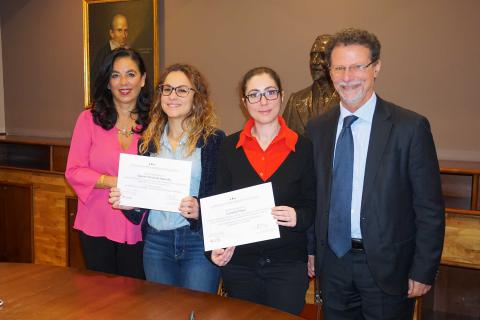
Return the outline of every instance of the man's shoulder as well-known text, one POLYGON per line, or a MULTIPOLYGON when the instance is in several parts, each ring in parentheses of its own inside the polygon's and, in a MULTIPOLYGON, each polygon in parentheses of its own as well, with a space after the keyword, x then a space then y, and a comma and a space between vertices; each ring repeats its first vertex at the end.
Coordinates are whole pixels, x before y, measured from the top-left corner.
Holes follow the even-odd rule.
POLYGON ((105 43, 105 44, 98 48, 96 55, 97 57, 100 56, 104 56, 108 54, 112 51, 109 42, 105 43))
POLYGON ((378 98, 377 107, 385 110, 379 110, 382 112, 386 112, 392 116, 392 120, 398 124, 410 124, 427 121, 426 117, 408 108, 401 106, 389 101, 378 98))

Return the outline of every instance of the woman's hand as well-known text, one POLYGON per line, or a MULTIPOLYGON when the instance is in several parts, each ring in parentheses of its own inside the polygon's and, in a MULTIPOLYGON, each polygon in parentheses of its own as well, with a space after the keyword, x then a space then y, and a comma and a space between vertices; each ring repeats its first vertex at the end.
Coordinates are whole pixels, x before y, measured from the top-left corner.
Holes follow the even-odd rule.
POLYGON ((211 260, 217 265, 221 267, 226 265, 231 259, 233 255, 235 248, 236 247, 228 247, 224 249, 216 249, 212 251, 211 256, 211 260))
POLYGON ((199 219, 199 206, 198 201, 196 198, 189 196, 185 197, 181 201, 179 208, 180 214, 184 217, 190 219, 199 219))
POLYGON ((119 203, 120 198, 121 194, 119 189, 115 187, 112 187, 110 190, 108 202, 111 204, 113 208, 123 210, 129 210, 133 209, 133 207, 121 206, 119 203))
POLYGON ((272 214, 278 225, 290 227, 295 227, 297 221, 296 212, 293 208, 286 206, 277 206, 272 208, 272 214))

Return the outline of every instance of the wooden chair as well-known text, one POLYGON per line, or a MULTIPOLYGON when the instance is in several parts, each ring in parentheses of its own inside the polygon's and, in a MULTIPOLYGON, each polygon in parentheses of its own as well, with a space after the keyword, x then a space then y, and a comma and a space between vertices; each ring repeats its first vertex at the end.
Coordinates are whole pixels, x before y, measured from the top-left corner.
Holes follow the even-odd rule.
POLYGON ((309 287, 307 291, 305 299, 306 303, 300 315, 303 318, 309 320, 322 320, 323 318, 322 310, 321 306, 319 286, 319 281, 316 277, 310 279, 309 287))

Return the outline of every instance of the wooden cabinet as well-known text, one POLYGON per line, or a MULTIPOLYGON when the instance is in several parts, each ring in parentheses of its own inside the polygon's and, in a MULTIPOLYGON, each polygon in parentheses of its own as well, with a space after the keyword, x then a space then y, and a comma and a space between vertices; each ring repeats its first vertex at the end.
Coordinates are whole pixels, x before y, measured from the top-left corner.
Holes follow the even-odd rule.
POLYGON ((25 262, 31 262, 64 266, 68 264, 67 228, 66 197, 75 197, 74 192, 65 181, 64 174, 69 147, 69 139, 59 139, 32 137, 6 136, 0 136, 0 185, 7 188, 0 191, 0 251, 1 259, 5 259, 5 251, 12 257, 13 252, 22 252, 21 256, 15 256, 16 261, 20 259, 25 262), (6 250, 8 241, 8 248, 16 246, 13 251, 6 250), (28 242, 30 251, 24 248, 28 242), (9 240, 11 235, 15 236, 14 240, 9 240), (8 231, 4 232, 4 226, 8 231))
POLYGON ((32 232, 33 228, 32 219, 32 187, 27 185, 18 185, 14 184, 0 183, 0 261, 5 262, 20 262, 29 263, 33 261, 33 239, 32 232))

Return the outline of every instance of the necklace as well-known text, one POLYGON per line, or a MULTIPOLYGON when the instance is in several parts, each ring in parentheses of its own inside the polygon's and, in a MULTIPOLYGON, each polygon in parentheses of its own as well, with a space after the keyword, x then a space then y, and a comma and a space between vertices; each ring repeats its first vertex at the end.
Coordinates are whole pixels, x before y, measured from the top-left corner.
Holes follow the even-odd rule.
POLYGON ((117 129, 117 133, 124 136, 128 138, 130 136, 134 133, 131 127, 129 129, 127 128, 119 129, 121 128, 116 127, 117 129))

